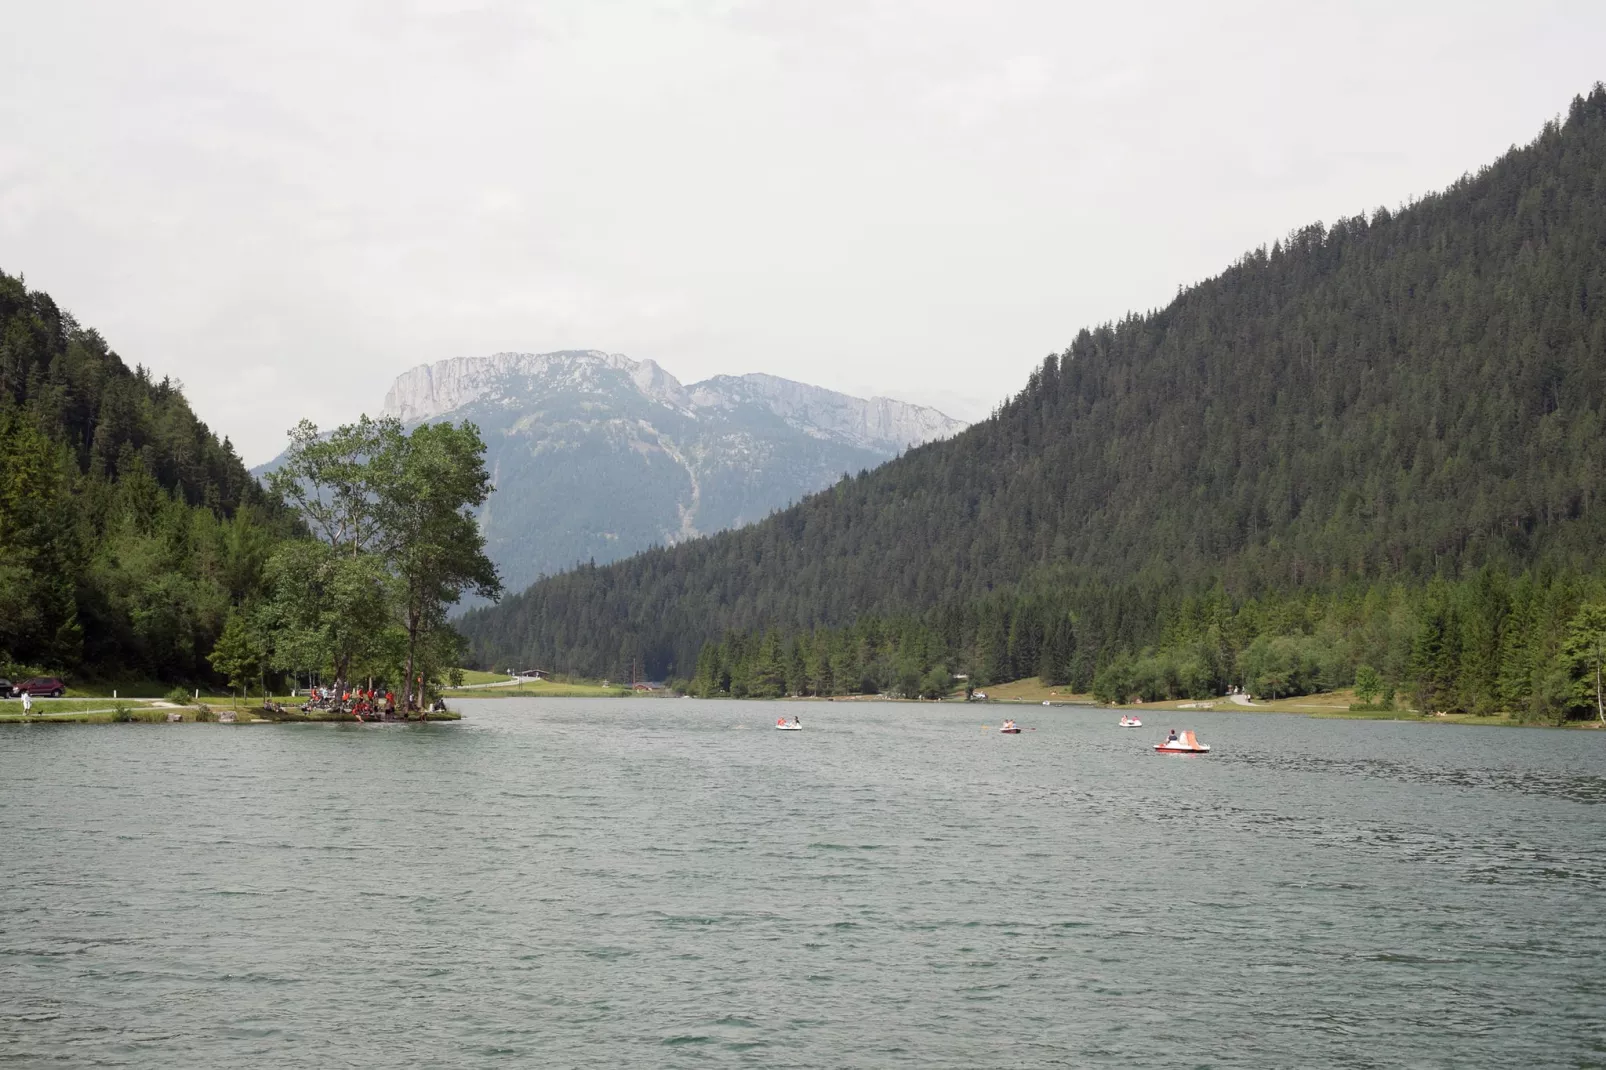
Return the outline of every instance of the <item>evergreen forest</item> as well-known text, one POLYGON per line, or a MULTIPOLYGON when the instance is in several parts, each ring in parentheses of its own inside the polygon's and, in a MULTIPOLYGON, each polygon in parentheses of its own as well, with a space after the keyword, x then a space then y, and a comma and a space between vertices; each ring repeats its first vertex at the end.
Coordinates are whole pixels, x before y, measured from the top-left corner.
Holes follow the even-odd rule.
POLYGON ((986 422, 839 483, 751 527, 552 577, 461 622, 479 661, 617 678, 637 667, 706 694, 923 692, 962 672, 979 681, 1039 675, 1116 700, 1219 693, 1230 685, 1286 694, 1351 682, 1427 709, 1526 710, 1545 717, 1596 712, 1588 650, 1597 648, 1606 513, 1599 496, 1606 465, 1606 88, 1598 84, 1530 142, 1419 202, 1303 227, 1182 292, 1166 308, 1081 331, 986 422))
POLYGON ((277 543, 297 533, 295 521, 249 474, 226 438, 220 442, 188 407, 179 384, 138 367, 131 371, 95 330, 81 326, 46 294, 28 290, 21 278, 0 273, 0 662, 0 670, 15 678, 38 672, 175 681, 210 678, 208 659, 232 606, 254 598, 262 590, 265 564, 277 543))
POLYGON ((288 458, 267 491, 248 473, 227 439, 220 440, 194 416, 177 383, 125 365, 98 333, 77 323, 46 294, 0 272, 0 676, 60 675, 74 688, 90 682, 225 684, 240 690, 316 680, 395 687, 404 711, 417 710, 461 665, 461 640, 445 615, 465 592, 492 599, 501 591, 473 513, 489 492, 482 440, 475 425, 426 424, 405 432, 395 420, 363 420, 325 435, 305 422, 293 430, 288 458))

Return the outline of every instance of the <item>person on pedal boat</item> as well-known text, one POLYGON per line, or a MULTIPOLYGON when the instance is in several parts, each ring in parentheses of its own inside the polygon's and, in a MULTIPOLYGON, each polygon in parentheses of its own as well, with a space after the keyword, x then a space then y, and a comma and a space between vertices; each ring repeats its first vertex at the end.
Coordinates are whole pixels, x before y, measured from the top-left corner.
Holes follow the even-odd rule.
POLYGON ((1173 728, 1168 730, 1167 743, 1172 743, 1178 741, 1179 736, 1176 730, 1173 728))

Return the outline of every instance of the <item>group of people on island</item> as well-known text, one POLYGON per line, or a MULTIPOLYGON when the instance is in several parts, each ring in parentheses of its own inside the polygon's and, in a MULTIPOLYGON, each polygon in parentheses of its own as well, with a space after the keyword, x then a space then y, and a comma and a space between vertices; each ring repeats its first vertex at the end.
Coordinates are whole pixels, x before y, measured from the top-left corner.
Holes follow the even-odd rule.
POLYGON ((309 700, 304 709, 323 708, 347 710, 352 713, 361 721, 365 714, 376 714, 392 718, 396 711, 395 695, 389 689, 381 692, 372 687, 366 689, 336 688, 316 686, 309 689, 309 700))
MULTIPOLYGON (((352 713, 359 720, 365 719, 364 715, 380 716, 387 720, 394 718, 398 711, 397 699, 393 691, 387 689, 382 691, 372 686, 354 688, 343 686, 338 680, 335 687, 313 686, 307 690, 308 701, 301 709, 308 711, 319 709, 352 713)), ((444 698, 438 696, 426 707, 429 712, 442 712, 447 709, 444 698)), ((424 677, 419 675, 414 700, 416 704, 423 701, 424 677)), ((415 704, 410 708, 416 710, 421 708, 415 704)))

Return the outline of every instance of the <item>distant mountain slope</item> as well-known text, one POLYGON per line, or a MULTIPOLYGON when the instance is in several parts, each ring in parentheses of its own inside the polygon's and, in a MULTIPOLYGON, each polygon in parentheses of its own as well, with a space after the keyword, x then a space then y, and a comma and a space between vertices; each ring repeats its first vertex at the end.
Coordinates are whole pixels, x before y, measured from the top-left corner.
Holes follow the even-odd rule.
POLYGON ((250 477, 227 439, 220 440, 192 413, 177 383, 126 365, 95 330, 80 325, 45 293, 27 290, 21 279, 0 273, 0 676, 42 670, 70 674, 70 686, 89 676, 196 681, 214 678, 208 656, 230 608, 259 594, 264 562, 278 540, 299 533, 294 520, 250 477))
MULTIPOLYGON (((1407 209, 1309 226, 1184 292, 1166 309, 1081 333, 1063 354, 1049 358, 996 417, 820 494, 756 526, 553 578, 463 622, 481 658, 601 673, 639 657, 651 673, 688 672, 702 644, 728 630, 842 624, 865 612, 915 612, 1004 590, 1092 590, 1139 581, 1151 591, 1220 581, 1237 593, 1325 586, 1349 577, 1457 575, 1484 563, 1592 568, 1606 535, 1606 90, 1599 86, 1529 145, 1407 209)), ((1152 605, 1107 608, 1128 643, 1140 642, 1155 617, 1152 605)))
POLYGON ((413 368, 397 378, 385 397, 384 411, 410 424, 436 419, 473 420, 481 429, 496 490, 481 515, 489 550, 511 591, 582 561, 610 562, 655 545, 671 543, 755 521, 853 472, 879 465, 908 447, 955 433, 966 426, 934 410, 884 398, 861 399, 767 375, 721 376, 687 386, 653 362, 595 351, 567 351, 542 354, 502 353, 482 358, 456 358, 413 368))

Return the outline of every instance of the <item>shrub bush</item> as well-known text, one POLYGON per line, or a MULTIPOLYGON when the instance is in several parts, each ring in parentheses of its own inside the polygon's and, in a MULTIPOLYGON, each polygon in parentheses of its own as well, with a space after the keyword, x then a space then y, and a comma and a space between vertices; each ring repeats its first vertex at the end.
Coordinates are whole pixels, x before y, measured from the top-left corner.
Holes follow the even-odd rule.
POLYGON ((1392 687, 1385 687, 1376 701, 1368 701, 1350 704, 1349 710, 1355 712, 1390 712, 1396 710, 1396 690, 1392 687))
POLYGON ((192 692, 182 687, 175 687, 166 695, 166 701, 185 706, 191 705, 194 701, 192 692))

